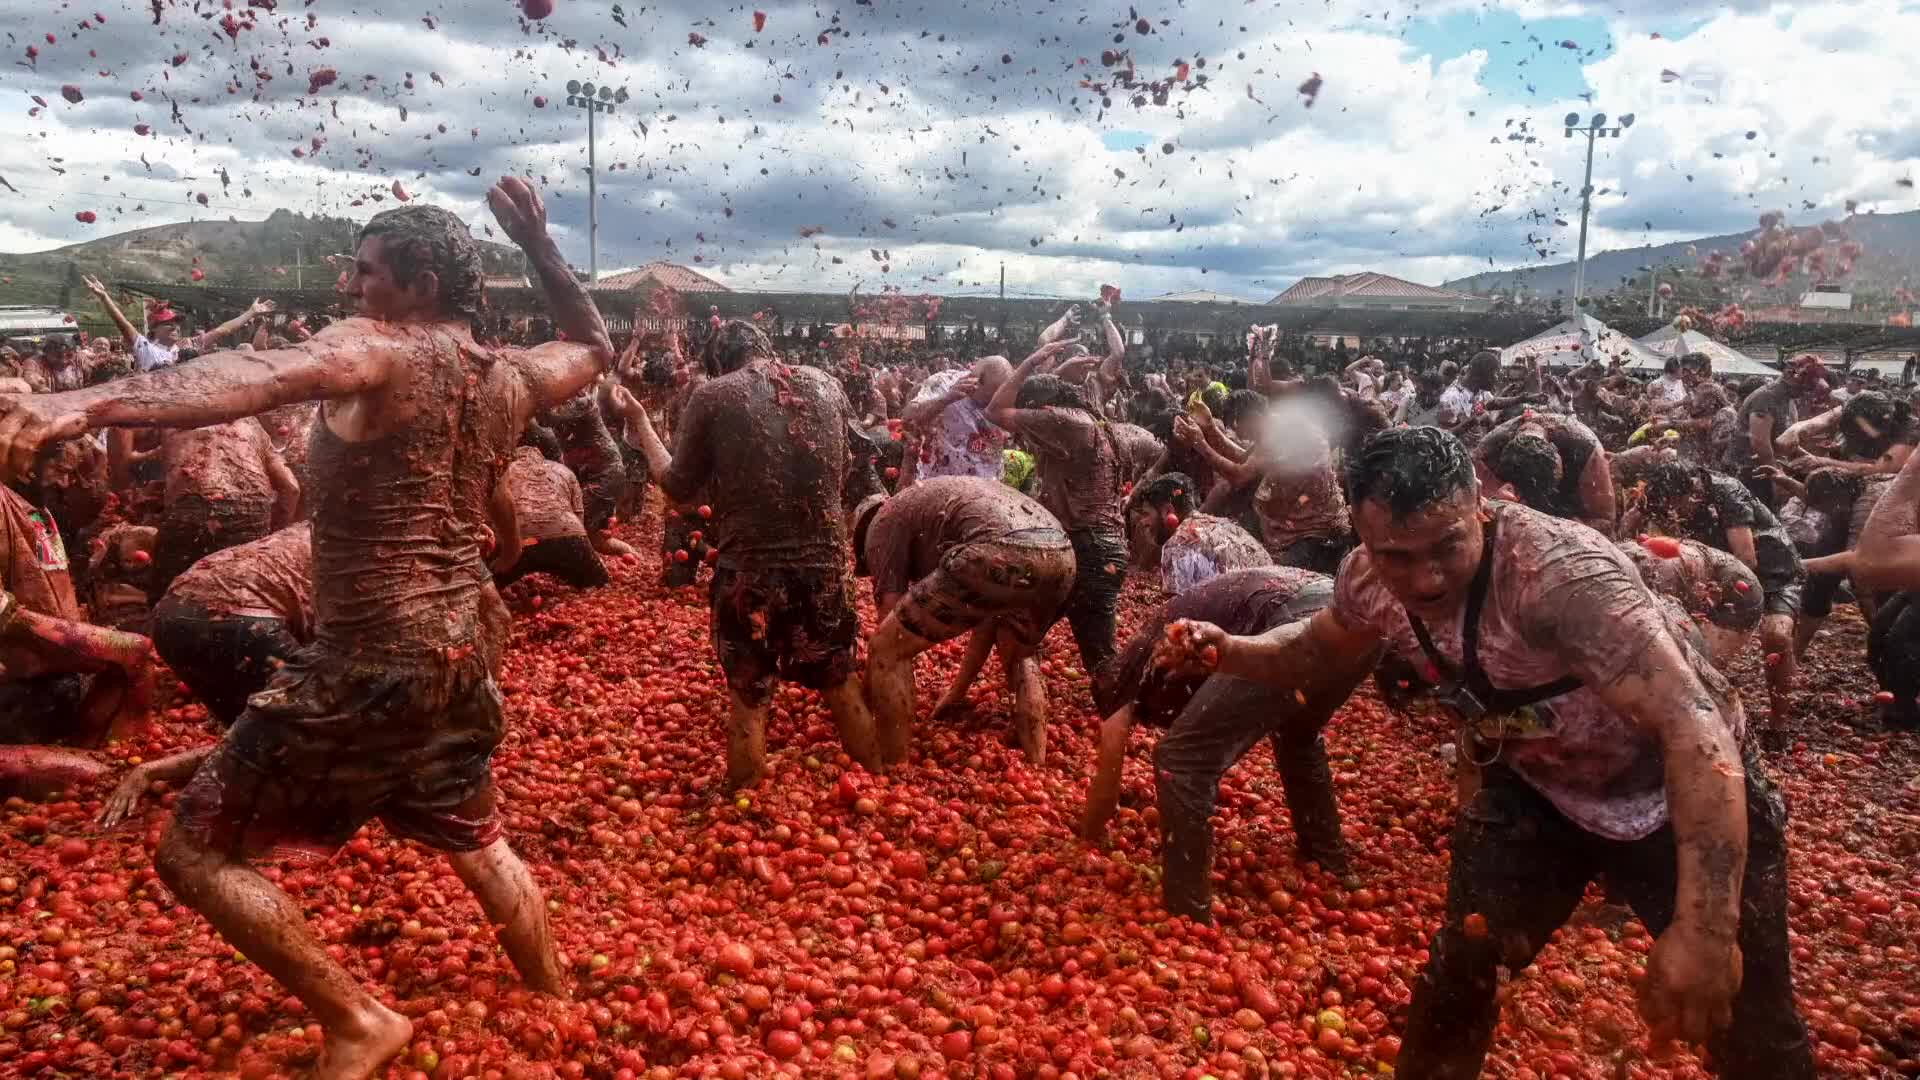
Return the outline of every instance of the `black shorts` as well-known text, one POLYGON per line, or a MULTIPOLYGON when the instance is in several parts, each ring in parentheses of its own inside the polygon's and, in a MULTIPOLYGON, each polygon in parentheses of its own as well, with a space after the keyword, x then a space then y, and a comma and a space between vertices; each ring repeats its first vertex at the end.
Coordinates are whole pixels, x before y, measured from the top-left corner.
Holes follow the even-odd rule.
POLYGON ((986 624, 1006 632, 1025 649, 1036 649, 1061 612, 1075 579, 1075 557, 1067 536, 1056 529, 1034 529, 1000 539, 961 545, 946 552, 939 567, 912 585, 893 613, 905 629, 930 642, 946 641, 986 624))
POLYGON ((269 850, 292 854, 331 854, 367 821, 377 818, 396 836, 454 853, 480 850, 501 836, 490 758, 504 735, 504 702, 478 653, 450 663, 341 657, 315 646, 297 652, 248 706, 179 795, 175 824, 203 845, 234 858, 269 850))
POLYGON ((247 707, 248 698, 262 690, 300 646, 281 619, 218 614, 192 601, 169 595, 153 610, 152 635, 155 651, 177 677, 204 704, 215 722, 229 728, 247 707))
POLYGON ((1276 554, 1275 565, 1309 570, 1328 575, 1336 574, 1342 561, 1355 546, 1355 537, 1351 534, 1337 537, 1304 537, 1289 544, 1276 554))
POLYGON ((1762 586, 1765 614, 1797 616, 1802 611, 1806 572, 1797 552, 1788 544, 1773 542, 1770 538, 1756 537, 1756 574, 1762 586))
POLYGON ((775 677, 815 690, 837 686, 851 677, 859 625, 843 567, 787 568, 752 571, 716 566, 710 584, 712 639, 730 689, 745 702, 758 706, 770 699, 775 677))
POLYGON ((532 542, 524 548, 517 562, 506 572, 495 576, 496 587, 503 590, 530 573, 546 573, 576 588, 590 588, 606 585, 610 579, 607 569, 588 539, 583 536, 566 536, 532 542))
POLYGON ((0 681, 0 745, 83 745, 90 734, 81 730, 80 719, 81 708, 93 684, 95 676, 87 674, 51 674, 0 681))

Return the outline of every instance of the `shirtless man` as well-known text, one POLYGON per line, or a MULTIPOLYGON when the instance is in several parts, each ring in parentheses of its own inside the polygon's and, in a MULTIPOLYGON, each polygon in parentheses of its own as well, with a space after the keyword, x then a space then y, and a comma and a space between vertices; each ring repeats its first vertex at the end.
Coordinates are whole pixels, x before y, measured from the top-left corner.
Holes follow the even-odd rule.
POLYGON ((518 447, 502 481, 514 509, 514 539, 498 538, 502 549, 493 562, 496 587, 505 588, 529 573, 549 573, 577 589, 603 586, 611 579, 589 537, 583 489, 574 472, 563 464, 548 460, 536 446, 518 447))
POLYGON ((505 639, 506 615, 481 558, 487 503, 524 422, 583 389, 614 357, 599 315, 547 232, 545 208, 532 186, 508 177, 488 194, 493 213, 533 266, 567 340, 523 351, 489 351, 474 343, 469 327, 480 300, 483 268, 465 224, 442 208, 416 205, 381 213, 365 226, 344 290, 361 311, 291 348, 203 356, 189 364, 72 393, 0 399, 0 465, 23 475, 42 445, 105 426, 200 428, 302 400, 326 400, 311 452, 316 637, 253 702, 181 794, 155 860, 166 885, 304 1002, 326 1032, 319 1075, 329 1080, 367 1076, 410 1041, 413 1026, 355 982, 305 926, 299 906, 247 863, 246 854, 268 846, 305 845, 331 851, 374 816, 396 835, 441 848, 497 926, 512 961, 535 990, 564 996, 566 987, 538 886, 502 838, 489 760, 503 733, 502 700, 491 673, 505 639))
MULTIPOLYGON (((209 715, 223 731, 232 727, 247 707, 250 696, 266 688, 273 676, 313 637, 313 584, 310 522, 301 522, 256 541, 210 554, 177 578, 152 613, 152 636, 155 651, 173 673, 206 708, 209 715)), ((187 780, 218 747, 208 744, 133 767, 106 801, 98 823, 105 829, 118 826, 154 782, 187 780)))
POLYGON ((1498 967, 1521 970, 1576 908, 1593 877, 1602 872, 1655 934, 1640 1005, 1654 1032, 1709 1043, 1717 1069, 1741 1080, 1812 1080, 1814 1061, 1794 1000, 1789 962, 1785 809, 1744 740, 1738 694, 1701 656, 1687 620, 1655 603, 1624 555, 1600 534, 1517 505, 1484 502, 1465 446, 1439 428, 1410 428, 1375 435, 1348 470, 1362 548, 1342 565, 1330 604, 1311 617, 1250 638, 1204 623, 1177 623, 1162 645, 1164 662, 1181 670, 1232 675, 1283 688, 1305 685, 1328 665, 1386 643, 1404 658, 1431 665, 1444 679, 1443 697, 1463 727, 1463 752, 1489 763, 1454 829, 1446 916, 1414 991, 1396 1075, 1411 1080, 1478 1077, 1500 1014, 1498 967))
POLYGON ((1125 531, 1119 503, 1124 487, 1123 462, 1110 425, 1099 419, 1078 384, 1094 358, 1080 355, 1063 364, 1055 364, 1074 347, 1063 340, 1045 344, 1024 360, 998 389, 987 409, 988 418, 1027 442, 1038 460, 1042 503, 1064 527, 1073 543, 1076 566, 1074 588, 1065 608, 1086 673, 1093 678, 1112 660, 1116 646, 1117 605, 1128 564, 1125 531))
POLYGON ((1163 836, 1163 898, 1169 913, 1212 922, 1211 821, 1222 775, 1264 739, 1271 740, 1300 854, 1335 873, 1347 870, 1338 807, 1321 731, 1377 660, 1377 650, 1347 656, 1299 687, 1281 689, 1225 675, 1177 675, 1153 665, 1153 655, 1168 626, 1181 618, 1202 620, 1240 634, 1258 634, 1305 617, 1326 606, 1332 594, 1331 578, 1296 568, 1266 566, 1225 573, 1179 595, 1152 613, 1124 648, 1098 695, 1100 709, 1110 712, 1101 729, 1096 769, 1082 823, 1082 836, 1098 843, 1118 805, 1121 770, 1129 734, 1139 723, 1165 730, 1154 750, 1155 782, 1163 836))
POLYGON ((872 496, 856 509, 853 536, 857 573, 872 575, 878 625, 869 647, 868 686, 883 757, 889 765, 904 761, 910 746, 914 707, 913 658, 923 651, 965 633, 971 633, 970 648, 954 683, 936 711, 957 705, 996 645, 1013 699, 1013 727, 1018 745, 1035 765, 1045 760, 1047 697, 1035 654, 1070 593, 1075 570, 1073 548, 1057 519, 1038 503, 994 480, 959 476, 919 481, 892 497, 872 496))
POLYGON ((165 434, 161 452, 166 478, 162 518, 158 524, 150 598, 156 604, 174 578, 208 554, 261 538, 292 521, 301 499, 299 483, 274 449, 265 428, 253 416, 165 434))
POLYGON ((1599 438, 1584 423, 1571 416, 1540 412, 1514 418, 1492 428, 1474 448, 1474 463, 1481 486, 1489 491, 1509 484, 1520 502, 1544 513, 1582 522, 1611 537, 1616 523, 1614 479, 1599 438))
POLYGON ((728 783, 737 788, 753 784, 765 772, 766 724, 776 677, 819 691, 829 706, 850 757, 874 770, 883 767, 874 742, 874 723, 853 665, 859 627, 846 574, 846 493, 856 464, 849 443, 855 418, 840 384, 820 369, 789 365, 779 358, 766 334, 748 322, 732 319, 713 330, 702 348, 709 378, 689 398, 670 454, 625 388, 614 391, 631 437, 647 455, 649 470, 667 497, 683 505, 702 489, 708 494, 718 554, 710 587, 713 641, 728 683, 732 707, 729 727, 728 783))

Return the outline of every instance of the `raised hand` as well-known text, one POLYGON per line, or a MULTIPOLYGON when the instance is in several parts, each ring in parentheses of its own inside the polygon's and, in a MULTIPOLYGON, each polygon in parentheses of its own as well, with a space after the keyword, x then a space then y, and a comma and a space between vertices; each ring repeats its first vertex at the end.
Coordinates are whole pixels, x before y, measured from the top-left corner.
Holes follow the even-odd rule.
POLYGON ((502 230, 519 245, 523 246, 543 238, 547 232, 547 213, 543 201, 535 188, 523 178, 506 175, 487 192, 487 202, 502 230))

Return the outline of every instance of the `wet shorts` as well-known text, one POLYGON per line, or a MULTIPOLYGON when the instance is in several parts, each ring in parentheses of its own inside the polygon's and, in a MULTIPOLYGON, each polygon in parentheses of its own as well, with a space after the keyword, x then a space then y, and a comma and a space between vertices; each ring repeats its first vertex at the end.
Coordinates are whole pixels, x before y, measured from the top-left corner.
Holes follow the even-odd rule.
POLYGON ((508 571, 495 577, 496 588, 504 589, 528 574, 546 573, 576 588, 590 588, 605 585, 610 579, 607 569, 588 539, 583 536, 564 536, 529 542, 516 562, 508 571))
POLYGON ((231 726, 246 708, 249 696, 264 689, 286 660, 301 648, 282 619, 219 614, 178 596, 168 596, 153 610, 152 635, 155 651, 177 677, 203 703, 214 720, 224 726, 231 726))
POLYGON ((203 845, 235 858, 262 851, 331 854, 369 820, 378 818, 392 834, 452 853, 475 851, 493 842, 501 832, 489 762, 504 733, 503 701, 481 657, 474 655, 447 665, 415 660, 350 660, 313 645, 295 654, 264 690, 256 694, 215 751, 183 789, 176 804, 176 825, 203 845))
POLYGON ((990 621, 1028 649, 1037 648, 1069 597, 1075 578, 1074 550, 1065 533, 1055 529, 1029 529, 996 540, 960 545, 946 552, 938 568, 911 586, 894 611, 904 629, 933 642, 949 640, 990 621))
POLYGON ((852 674, 858 623, 843 567, 789 568, 749 571, 716 566, 710 584, 712 638, 730 689, 748 704, 762 704, 770 698, 775 677, 818 691, 841 684, 852 674))
POLYGON ((1275 553, 1273 561, 1277 566, 1290 566, 1320 574, 1336 574, 1340 572, 1340 563, 1355 546, 1352 532, 1342 536, 1306 536, 1294 541, 1275 553))
POLYGON ((0 680, 0 745, 84 745, 89 734, 80 730, 82 706, 93 684, 94 676, 86 674, 49 674, 19 679, 0 680))
POLYGON ((1797 552, 1788 544, 1776 542, 1770 537, 1756 537, 1756 574, 1762 586, 1765 614, 1797 616, 1801 611, 1806 572, 1797 552))

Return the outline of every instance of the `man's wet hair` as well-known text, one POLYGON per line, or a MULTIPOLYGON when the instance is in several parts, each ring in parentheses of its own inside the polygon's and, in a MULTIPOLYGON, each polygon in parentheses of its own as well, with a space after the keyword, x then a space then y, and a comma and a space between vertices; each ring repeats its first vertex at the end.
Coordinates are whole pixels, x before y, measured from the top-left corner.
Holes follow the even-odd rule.
POLYGON ((1220 420, 1231 428, 1243 417, 1259 414, 1267 408, 1268 400, 1262 393, 1248 389, 1239 389, 1229 394, 1220 412, 1220 420))
POLYGON ((1681 369, 1681 361, 1676 357, 1668 358, 1663 366, 1664 373, 1668 375, 1676 375, 1680 373, 1681 369))
POLYGON ((1495 465, 1496 475, 1513 487, 1521 502, 1539 509, 1551 502, 1562 478, 1563 462, 1551 440, 1537 434, 1523 433, 1511 437, 1502 448, 1495 465))
POLYGON ((668 353, 656 352, 647 356, 642 365, 640 373, 640 382, 647 387, 666 388, 673 384, 673 362, 668 353))
POLYGON ((1667 461, 1656 465, 1648 474, 1646 484, 1646 497, 1650 508, 1663 508, 1680 499, 1696 493, 1696 467, 1678 461, 1667 461))
POLYGON ((1016 407, 1024 409, 1054 407, 1074 408, 1091 411, 1091 407, 1081 389, 1052 374, 1042 374, 1028 378, 1021 386, 1015 402, 1016 407))
POLYGON ((1884 392, 1869 390, 1857 393, 1841 407, 1841 436, 1849 449, 1876 457, 1884 453, 1904 431, 1912 419, 1912 404, 1907 401, 1896 401, 1884 392), (1879 435, 1868 435, 1859 427, 1862 422, 1872 427, 1879 435))
POLYGON ((1680 358, 1680 365, 1685 370, 1702 372, 1710 375, 1712 371, 1712 357, 1706 353, 1695 351, 1687 354, 1680 358))
POLYGON ((1435 426, 1384 429, 1367 438, 1347 469, 1348 501, 1356 507, 1367 499, 1379 499, 1396 521, 1475 488, 1477 478, 1466 447, 1457 437, 1435 426))
POLYGON ((397 285, 410 288, 424 272, 435 273, 438 283, 438 298, 442 313, 477 320, 484 301, 484 271, 480 251, 463 220, 449 211, 436 206, 414 205, 385 211, 374 216, 360 232, 360 241, 375 237, 382 239, 384 255, 397 285))
POLYGON ((1867 477, 1863 474, 1844 469, 1828 467, 1814 470, 1807 476, 1805 502, 1811 507, 1836 507, 1849 505, 1865 491, 1867 477))
POLYGON ((1173 409, 1172 399, 1166 392, 1155 387, 1147 387, 1135 392, 1129 400, 1128 407, 1130 421, 1149 428, 1148 419, 1171 413, 1173 409))
POLYGON ((756 359, 771 358, 777 355, 770 338, 760 328, 745 320, 732 319, 724 322, 706 337, 701 348, 703 366, 710 377, 718 377, 735 371, 756 359))
POLYGON ((1184 519, 1194 511, 1193 495, 1195 486, 1193 480, 1184 473, 1170 472, 1156 476, 1150 481, 1136 487, 1129 498, 1124 511, 1129 515, 1135 510, 1148 505, 1156 510, 1171 510, 1184 519))

